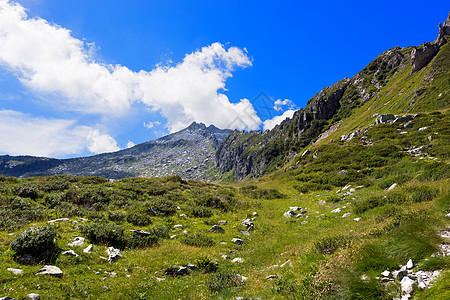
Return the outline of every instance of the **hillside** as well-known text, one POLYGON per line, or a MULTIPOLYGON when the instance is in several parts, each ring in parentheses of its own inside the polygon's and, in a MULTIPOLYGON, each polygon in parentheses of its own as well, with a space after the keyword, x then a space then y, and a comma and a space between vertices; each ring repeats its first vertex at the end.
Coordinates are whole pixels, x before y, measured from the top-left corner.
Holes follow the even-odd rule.
POLYGON ((450 34, 450 17, 440 28, 438 37, 434 43, 426 43, 418 47, 394 48, 384 52, 351 79, 346 78, 329 87, 325 88, 308 101, 306 108, 297 111, 291 119, 287 119, 272 130, 261 133, 257 131, 251 132, 236 132, 230 135, 220 147, 216 154, 217 166, 222 173, 228 173, 236 179, 242 179, 247 176, 258 177, 278 169, 318 138, 319 134, 331 128, 334 130, 341 126, 341 121, 345 119, 341 134, 374 121, 373 115, 385 113, 398 114, 406 113, 411 114, 448 108, 450 103, 450 91, 448 81, 450 74, 450 47, 446 35, 450 34))
POLYGON ((158 177, 180 174, 183 178, 190 179, 217 180, 217 171, 215 167, 214 155, 217 148, 231 130, 221 130, 212 125, 208 127, 201 123, 194 123, 185 129, 153 141, 146 142, 124 150, 87 157, 68 159, 62 159, 40 158, 28 156, 0 156, 0 175, 22 177, 64 174, 82 176, 100 176, 112 179, 141 176, 158 177))
MULTIPOLYGON (((268 132, 233 132, 209 139, 214 131, 198 123, 179 133, 120 152, 143 155, 159 145, 172 145, 164 151, 179 151, 176 144, 204 134, 200 141, 211 140, 210 163, 215 152, 218 168, 231 183, 215 183, 185 179, 179 176, 156 178, 125 178, 110 180, 97 176, 83 177, 60 175, 21 178, 0 176, 0 297, 31 298, 31 294, 39 294, 42 299, 359 299, 450 299, 450 175, 449 46, 450 13, 435 42, 416 47, 394 48, 383 53, 353 78, 345 79, 321 91, 291 118, 268 132)), ((52 159, 40 162, 51 165, 52 159)))

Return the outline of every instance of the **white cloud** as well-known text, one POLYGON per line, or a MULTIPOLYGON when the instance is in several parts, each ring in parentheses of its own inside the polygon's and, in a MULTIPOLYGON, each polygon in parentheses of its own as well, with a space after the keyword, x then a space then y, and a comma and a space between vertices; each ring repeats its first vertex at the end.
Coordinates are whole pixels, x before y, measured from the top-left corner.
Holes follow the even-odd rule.
MULTIPOLYGON (((253 65, 245 50, 234 47, 225 48, 221 43, 214 43, 184 57, 183 61, 174 66, 157 66, 154 70, 134 72, 121 65, 109 65, 96 62, 93 56, 94 46, 73 37, 69 30, 39 18, 29 18, 21 5, 4 0, 0 0, 0 64, 15 73, 22 83, 32 90, 44 95, 58 95, 53 99, 60 99, 60 103, 46 103, 61 109, 105 116, 116 116, 128 113, 133 103, 141 102, 167 119, 167 126, 171 132, 184 128, 194 120, 224 128, 233 125, 240 129, 256 129, 262 124, 248 100, 244 99, 237 103, 231 103, 227 96, 218 91, 225 90, 225 83, 237 66, 243 68, 253 65), (239 122, 229 123, 237 118, 239 122)), ((113 149, 115 145, 100 135, 102 146, 95 144, 91 149, 113 149)))
POLYGON ((281 111, 284 109, 281 107, 285 106, 289 106, 289 108, 294 108, 294 106, 291 100, 287 99, 283 100, 279 99, 275 101, 274 109, 277 111, 281 111))
POLYGON ((283 121, 288 118, 292 118, 295 112, 294 110, 287 110, 281 115, 273 117, 275 118, 269 119, 264 121, 263 126, 264 130, 269 130, 273 129, 276 125, 278 125, 283 121))
POLYGON ((143 126, 148 129, 152 129, 152 128, 161 124, 159 121, 148 121, 146 122, 145 123, 144 121, 143 126))
POLYGON ((68 153, 74 154, 79 153, 86 148, 95 153, 118 150, 117 146, 113 138, 105 134, 101 134, 98 130, 87 126, 75 126, 76 121, 72 120, 50 119, 35 117, 19 112, 8 110, 0 110, 0 151, 12 155, 27 155, 60 157, 68 153))
POLYGON ((106 134, 101 134, 98 129, 97 131, 96 129, 90 131, 87 137, 89 143, 87 147, 88 147, 89 151, 93 152, 94 153, 99 153, 112 152, 120 150, 120 149, 117 145, 116 141, 110 136, 106 134))
POLYGON ((130 148, 135 146, 135 143, 131 141, 128 141, 126 148, 130 148))

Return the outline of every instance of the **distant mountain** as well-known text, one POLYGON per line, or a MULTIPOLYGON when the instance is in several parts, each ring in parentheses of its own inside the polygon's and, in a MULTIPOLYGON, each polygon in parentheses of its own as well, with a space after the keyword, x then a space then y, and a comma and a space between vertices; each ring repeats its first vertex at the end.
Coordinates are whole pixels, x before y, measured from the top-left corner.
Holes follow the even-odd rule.
POLYGON ((158 177, 172 175, 179 175, 187 179, 194 179, 213 180, 218 179, 219 174, 215 166, 215 152, 226 137, 233 130, 216 128, 213 124, 207 127, 202 123, 193 122, 190 126, 180 131, 155 140, 146 142, 124 150, 87 157, 68 159, 57 159, 27 156, 0 156, 0 175, 20 177, 64 174, 82 176, 100 176, 112 179, 141 176, 152 177, 158 177))

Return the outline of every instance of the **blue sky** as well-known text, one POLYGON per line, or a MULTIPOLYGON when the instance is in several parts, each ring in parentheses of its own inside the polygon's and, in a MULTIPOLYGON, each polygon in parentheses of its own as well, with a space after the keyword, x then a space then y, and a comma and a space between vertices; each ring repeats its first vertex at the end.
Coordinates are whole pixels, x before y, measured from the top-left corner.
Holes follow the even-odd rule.
POLYGON ((11 1, 0 0, 0 154, 24 154, 57 157, 73 157, 117 150, 153 139, 185 127, 194 121, 247 130, 272 127, 301 107, 317 92, 343 78, 353 76, 384 51, 395 46, 404 47, 434 40, 438 32, 438 23, 446 20, 449 10, 447 1, 434 1, 432 5, 424 5, 422 1, 233 1, 206 1, 26 0, 11 1), (254 99, 262 92, 268 96, 273 109, 269 115, 261 111, 254 99))

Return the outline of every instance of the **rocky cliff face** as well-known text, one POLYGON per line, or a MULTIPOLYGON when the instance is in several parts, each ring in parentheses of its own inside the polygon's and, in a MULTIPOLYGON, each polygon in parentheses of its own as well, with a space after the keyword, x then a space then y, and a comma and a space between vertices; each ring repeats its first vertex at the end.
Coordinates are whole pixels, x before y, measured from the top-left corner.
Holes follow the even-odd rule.
POLYGON ((423 44, 418 47, 414 47, 411 53, 411 60, 412 68, 411 73, 416 72, 421 69, 429 63, 438 52, 440 48, 447 42, 446 35, 450 35, 450 11, 448 17, 444 24, 445 25, 439 24, 439 33, 437 39, 432 43, 428 42, 423 44))
MULTIPOLYGON (((283 165, 318 136, 325 129, 351 114, 354 109, 366 103, 372 99, 378 99, 380 93, 388 84, 393 77, 412 65, 411 73, 416 72, 428 65, 447 41, 445 36, 450 32, 450 13, 449 18, 440 28, 438 37, 434 43, 426 43, 417 48, 413 47, 402 48, 396 47, 384 52, 360 72, 350 79, 346 78, 332 86, 325 88, 313 97, 308 103, 305 109, 298 110, 292 118, 286 120, 269 132, 235 132, 229 135, 216 153, 216 162, 218 170, 223 173, 232 172, 235 178, 240 180, 248 176, 257 177, 274 170, 283 165)), ((447 76, 444 63, 440 62, 433 66, 421 84, 420 88, 407 92, 411 95, 410 108, 414 107, 416 99, 429 89, 427 85, 431 81, 433 85, 440 81, 434 79, 447 76)), ((439 106, 444 100, 436 101, 439 106)), ((436 91, 442 90, 442 87, 436 87, 436 91)), ((448 47, 444 50, 448 52, 448 47)), ((445 57, 444 53, 441 57, 445 57)))
POLYGON ((0 174, 8 176, 34 176, 64 174, 83 176, 100 176, 113 179, 139 176, 158 177, 172 175, 179 175, 187 179, 217 180, 218 173, 215 167, 215 153, 219 146, 226 136, 232 132, 231 130, 222 130, 212 125, 208 127, 201 123, 193 123, 185 129, 153 141, 146 142, 127 149, 112 153, 107 153, 88 157, 62 160, 46 158, 0 156, 0 174))

